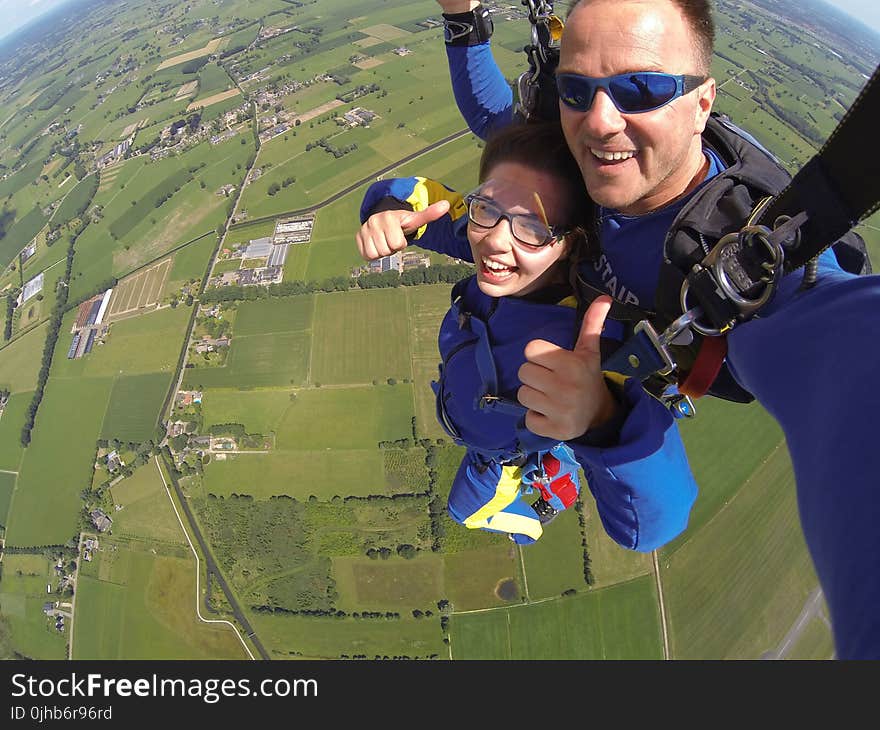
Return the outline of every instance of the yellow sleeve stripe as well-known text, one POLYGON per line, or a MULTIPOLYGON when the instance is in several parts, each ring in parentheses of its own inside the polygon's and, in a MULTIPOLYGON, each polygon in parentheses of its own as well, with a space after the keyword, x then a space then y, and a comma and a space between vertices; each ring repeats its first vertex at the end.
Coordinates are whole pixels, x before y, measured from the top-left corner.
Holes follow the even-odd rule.
POLYGON ((519 498, 522 472, 521 466, 503 466, 501 475, 496 486, 495 496, 485 504, 481 508, 465 519, 464 525, 471 528, 486 527, 488 519, 493 517, 503 509, 519 498))
MULTIPOLYGON (((449 214, 452 220, 456 220, 466 214, 467 208, 463 198, 459 193, 450 190, 440 183, 424 177, 415 177, 416 183, 411 194, 406 200, 416 212, 424 210, 430 205, 441 200, 448 200, 450 204, 450 210, 449 214)), ((418 229, 415 236, 416 240, 424 234, 427 226, 423 226, 418 229)))

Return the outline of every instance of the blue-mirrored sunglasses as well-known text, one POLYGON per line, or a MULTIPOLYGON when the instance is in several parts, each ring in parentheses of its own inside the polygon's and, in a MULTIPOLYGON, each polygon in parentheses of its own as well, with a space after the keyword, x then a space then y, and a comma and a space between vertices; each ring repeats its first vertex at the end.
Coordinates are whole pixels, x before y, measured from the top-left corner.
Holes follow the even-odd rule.
POLYGON ((694 90, 705 81, 706 77, 690 75, 676 75, 659 72, 633 72, 602 78, 596 78, 570 73, 557 73, 556 80, 559 97, 563 104, 574 110, 584 112, 590 109, 598 89, 603 89, 608 95, 619 112, 628 114, 647 112, 657 109, 677 98, 694 90))

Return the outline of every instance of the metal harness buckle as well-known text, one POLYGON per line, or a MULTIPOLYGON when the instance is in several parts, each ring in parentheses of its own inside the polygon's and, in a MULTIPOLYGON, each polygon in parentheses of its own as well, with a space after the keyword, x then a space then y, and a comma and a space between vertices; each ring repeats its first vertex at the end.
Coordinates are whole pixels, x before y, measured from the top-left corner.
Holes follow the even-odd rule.
POLYGON ((680 295, 680 305, 685 312, 696 313, 690 324, 696 331, 709 336, 719 336, 735 325, 737 321, 746 321, 770 301, 783 275, 784 250, 781 244, 771 238, 773 234, 768 227, 758 225, 747 225, 739 231, 725 235, 701 263, 694 266, 691 274, 698 275, 708 272, 716 286, 713 294, 719 299, 731 303, 736 311, 735 315, 725 322, 702 322, 698 319, 706 312, 701 306, 689 307, 687 298, 691 288, 690 278, 683 283, 680 295), (757 253, 762 259, 759 266, 762 272, 758 278, 753 277, 743 265, 741 257, 747 251, 752 254, 757 253))

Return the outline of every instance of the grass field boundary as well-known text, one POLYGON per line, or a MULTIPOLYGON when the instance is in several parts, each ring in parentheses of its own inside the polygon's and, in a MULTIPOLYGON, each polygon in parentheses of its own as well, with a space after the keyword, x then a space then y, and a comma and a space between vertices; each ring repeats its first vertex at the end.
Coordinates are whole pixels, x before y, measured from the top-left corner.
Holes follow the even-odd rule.
POLYGON ((196 580, 195 601, 196 615, 201 622, 208 624, 225 624, 231 627, 251 660, 256 660, 240 633, 237 627, 231 622, 225 619, 207 619, 202 616, 199 605, 200 589, 200 576, 201 568, 200 559, 198 553, 195 549, 178 511, 161 468, 158 457, 154 457, 156 465, 158 471, 167 495, 184 535, 196 561, 196 567, 195 574, 196 580))

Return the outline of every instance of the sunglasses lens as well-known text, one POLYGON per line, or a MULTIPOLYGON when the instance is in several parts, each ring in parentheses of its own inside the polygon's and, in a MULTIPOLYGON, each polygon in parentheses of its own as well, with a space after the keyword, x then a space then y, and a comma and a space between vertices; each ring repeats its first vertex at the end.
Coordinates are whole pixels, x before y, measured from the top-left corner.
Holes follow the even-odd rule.
POLYGON ((578 111, 587 111, 590 107, 592 103, 595 91, 595 87, 590 80, 584 78, 571 75, 561 75, 557 77, 557 88, 560 99, 567 106, 578 111))
POLYGON ((645 111, 657 108, 672 100, 676 93, 676 81, 674 77, 663 74, 636 74, 614 77, 609 83, 609 91, 616 104, 622 111, 631 112, 645 111))
POLYGON ((668 74, 652 72, 624 74, 604 79, 597 79, 571 74, 560 74, 557 78, 557 87, 560 99, 568 107, 577 111, 588 111, 592 105, 597 88, 603 88, 608 93, 618 110, 624 113, 634 113, 648 111, 658 108, 676 98, 678 90, 676 77, 668 74))

